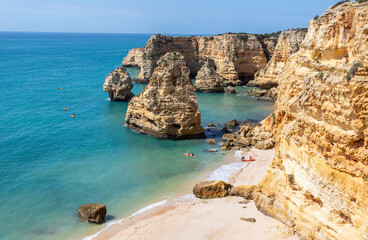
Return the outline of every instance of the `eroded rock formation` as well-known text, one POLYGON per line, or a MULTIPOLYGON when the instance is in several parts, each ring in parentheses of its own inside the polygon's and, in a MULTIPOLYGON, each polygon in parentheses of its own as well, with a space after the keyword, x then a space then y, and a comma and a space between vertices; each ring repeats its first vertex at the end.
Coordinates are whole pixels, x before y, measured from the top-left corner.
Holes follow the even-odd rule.
POLYGON ((216 70, 215 70, 213 61, 207 60, 209 61, 206 61, 198 72, 195 83, 195 91, 200 92, 212 92, 223 93, 224 91, 224 81, 223 77, 216 73, 216 70))
POLYGON ((145 47, 129 51, 129 53, 123 61, 123 66, 136 66, 142 69, 137 79, 134 79, 135 82, 141 82, 148 83, 157 64, 159 58, 168 52, 175 51, 180 52, 184 56, 186 63, 189 68, 191 73, 191 77, 195 77, 197 73, 205 61, 209 59, 214 61, 217 73, 225 79, 224 85, 242 85, 252 78, 255 73, 266 65, 267 59, 264 50, 268 51, 267 44, 262 44, 254 35, 248 34, 233 34, 229 33, 215 36, 207 36, 201 37, 197 36, 189 37, 177 37, 161 35, 160 34, 151 36, 145 47))
POLYGON ((128 127, 132 128, 142 133, 148 134, 160 138, 176 139, 195 138, 202 138, 206 136, 204 130, 201 124, 201 117, 197 102, 197 97, 193 90, 193 85, 189 77, 189 70, 185 63, 183 55, 177 52, 170 52, 161 57, 149 83, 141 93, 130 101, 127 111, 125 120, 128 127))
POLYGON ((264 68, 259 71, 255 74, 255 79, 249 84, 251 85, 260 87, 262 89, 269 89, 279 86, 280 76, 287 61, 290 55, 298 51, 300 46, 306 35, 306 31, 302 29, 283 31, 280 35, 278 39, 276 47, 274 51, 271 59, 264 68))
POLYGON ((253 198, 258 208, 265 213, 278 219, 294 229, 301 239, 337 239, 341 240, 368 239, 368 78, 368 8, 366 3, 360 4, 347 2, 329 10, 319 18, 310 22, 308 32, 299 51, 289 58, 280 79, 279 94, 275 109, 276 139, 276 156, 265 177, 253 193, 253 198))
POLYGON ((275 146, 273 114, 269 116, 259 124, 251 123, 246 123, 241 125, 239 130, 231 134, 224 134, 222 138, 224 143, 221 148, 223 150, 238 150, 244 148, 249 148, 253 147, 264 150, 273 148, 275 146))
POLYGON ((103 86, 104 91, 109 93, 109 96, 112 101, 129 101, 135 95, 130 91, 133 87, 132 81, 128 73, 127 73, 125 68, 121 67, 120 67, 109 73, 111 74, 107 77, 103 86))

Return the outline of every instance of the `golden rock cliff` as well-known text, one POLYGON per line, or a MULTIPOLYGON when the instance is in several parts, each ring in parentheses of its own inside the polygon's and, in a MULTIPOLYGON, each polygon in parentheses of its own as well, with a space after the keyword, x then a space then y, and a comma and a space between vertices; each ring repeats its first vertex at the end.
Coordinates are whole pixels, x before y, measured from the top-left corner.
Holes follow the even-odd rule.
POLYGON ((269 89, 278 86, 281 74, 286 63, 290 55, 298 51, 301 44, 305 37, 306 33, 307 32, 302 29, 283 31, 280 35, 278 39, 277 44, 274 51, 271 59, 264 68, 259 71, 255 74, 255 78, 251 83, 263 89, 269 89))
POLYGON ((197 97, 193 90, 193 85, 189 77, 189 70, 185 63, 183 55, 177 52, 169 52, 160 58, 154 71, 150 82, 140 94, 132 99, 129 103, 125 119, 127 126, 136 130, 142 133, 148 134, 158 138, 169 139, 202 138, 206 137, 205 132, 201 125, 201 117, 197 101, 197 97))
POLYGON ((319 18, 310 22, 309 29, 299 51, 290 57, 281 76, 278 99, 275 106, 276 128, 276 156, 266 175, 253 194, 255 203, 261 211, 278 219, 293 228, 302 239, 368 239, 368 7, 366 3, 360 4, 349 2, 330 9, 319 18))
POLYGON ((245 83, 250 79, 252 79, 254 74, 261 69, 267 64, 267 59, 265 53, 268 47, 272 52, 272 44, 266 41, 265 48, 262 44, 254 35, 246 34, 225 34, 214 36, 207 36, 201 37, 197 36, 189 37, 176 37, 157 34, 152 36, 147 43, 145 48, 134 49, 130 51, 123 61, 123 66, 134 66, 142 68, 138 78, 132 80, 139 83, 148 83, 157 64, 159 58, 168 52, 176 51, 181 53, 184 57, 187 65, 191 73, 191 77, 195 77, 204 62, 209 59, 214 61, 217 73, 223 77, 226 85, 240 85, 245 83))

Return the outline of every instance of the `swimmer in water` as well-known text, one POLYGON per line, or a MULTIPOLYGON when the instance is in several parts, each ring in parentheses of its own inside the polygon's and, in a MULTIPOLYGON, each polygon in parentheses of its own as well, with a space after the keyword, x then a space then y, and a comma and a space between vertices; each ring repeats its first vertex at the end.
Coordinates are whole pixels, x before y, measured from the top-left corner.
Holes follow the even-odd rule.
POLYGON ((64 111, 67 111, 69 109, 66 107, 65 106, 64 111))
POLYGON ((74 118, 77 116, 75 114, 71 114, 71 117, 74 118))
POLYGON ((58 90, 63 90, 65 88, 58 88, 58 90))

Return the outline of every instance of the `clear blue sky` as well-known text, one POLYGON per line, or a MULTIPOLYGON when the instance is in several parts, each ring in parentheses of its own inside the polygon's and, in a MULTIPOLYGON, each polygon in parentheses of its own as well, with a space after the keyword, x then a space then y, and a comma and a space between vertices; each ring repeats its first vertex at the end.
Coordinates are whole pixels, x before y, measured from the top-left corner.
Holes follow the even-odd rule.
POLYGON ((119 33, 151 33, 184 34, 212 34, 230 32, 265 33, 299 27, 307 27, 310 20, 317 14, 322 14, 331 5, 339 0, 226 0, 55 0, 0 0, 0 31, 27 31, 50 32, 74 32, 119 33))

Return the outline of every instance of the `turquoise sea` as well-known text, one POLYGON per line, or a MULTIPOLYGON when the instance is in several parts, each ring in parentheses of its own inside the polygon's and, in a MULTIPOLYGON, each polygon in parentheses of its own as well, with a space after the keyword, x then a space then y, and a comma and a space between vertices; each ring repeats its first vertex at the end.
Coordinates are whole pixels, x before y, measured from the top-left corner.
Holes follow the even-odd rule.
MULTIPOLYGON (((77 215, 78 206, 91 202, 100 202, 106 204, 108 209, 108 222, 128 216, 148 204, 174 196, 180 192, 179 185, 196 177, 205 170, 223 161, 222 152, 208 153, 203 150, 209 148, 204 139, 178 141, 160 140, 139 134, 123 126, 127 103, 109 101, 107 93, 103 92, 102 85, 107 75, 119 65, 129 49, 144 46, 150 35, 124 34, 31 33, 11 33, 1 32, 0 37, 0 234, 0 239, 77 239, 97 231, 104 226, 84 223, 79 221, 77 215), (196 153, 198 157, 188 159, 182 154, 188 149, 196 153), (76 114, 76 118, 69 117, 72 113, 76 114), (64 107, 68 107, 70 111, 63 111, 64 107)), ((245 95, 248 88, 237 86, 238 95, 197 93, 204 127, 210 122, 223 124, 232 119, 248 119, 261 120, 273 111, 273 102, 259 101, 245 95)), ((133 89, 136 95, 146 86, 135 84, 133 89)), ((133 77, 139 73, 137 69, 127 69, 133 77)), ((217 140, 220 136, 213 130, 206 133, 210 136, 215 133, 217 140)))

